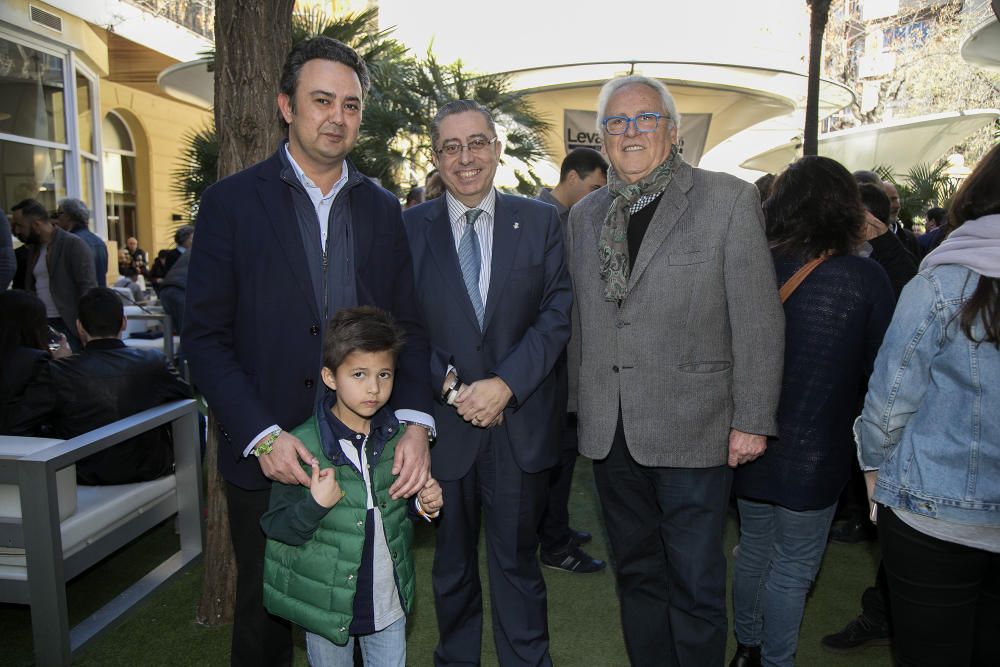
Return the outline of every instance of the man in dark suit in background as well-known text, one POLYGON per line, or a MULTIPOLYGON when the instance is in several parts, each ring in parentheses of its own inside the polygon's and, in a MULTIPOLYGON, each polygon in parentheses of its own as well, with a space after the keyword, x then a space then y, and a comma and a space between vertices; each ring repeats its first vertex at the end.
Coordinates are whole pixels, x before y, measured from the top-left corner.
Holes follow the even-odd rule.
POLYGON ((73 351, 80 351, 81 344, 76 332, 77 304, 83 294, 96 286, 93 252, 82 239, 61 229, 49 216, 48 212, 37 200, 27 199, 13 206, 15 233, 21 241, 32 247, 25 271, 25 289, 39 297, 45 305, 50 326, 65 334, 73 351))
POLYGON ((536 555, 538 522, 547 497, 548 471, 559 459, 556 436, 566 405, 557 405, 556 363, 570 334, 571 286, 564 259, 562 232, 554 209, 532 200, 497 193, 492 185, 502 150, 490 111, 468 99, 443 105, 431 125, 432 157, 446 187, 446 195, 406 211, 405 219, 413 255, 417 297, 431 343, 431 383, 439 400, 434 410, 439 436, 432 458, 433 475, 442 484, 446 508, 437 530, 433 578, 439 634, 435 665, 480 664, 482 599, 477 553, 481 512, 485 517, 494 636, 501 665, 549 665, 545 586, 536 555))
POLYGON ((369 79, 366 65, 352 49, 331 38, 319 37, 295 45, 283 67, 277 102, 289 136, 270 158, 209 187, 201 200, 197 224, 199 242, 191 251, 182 339, 195 381, 220 424, 219 467, 226 482, 230 524, 238 568, 236 609, 231 658, 233 665, 288 665, 293 657, 289 625, 267 614, 262 604, 262 575, 265 538, 258 521, 268 506, 272 480, 308 486, 310 479, 301 466, 313 459, 300 440, 283 431, 307 420, 321 395, 321 343, 325 325, 336 310, 357 305, 374 305, 392 313, 406 334, 391 402, 399 419, 412 422, 396 449, 393 473, 399 475, 389 492, 395 497, 410 496, 423 486, 429 472, 428 435, 432 429, 428 347, 415 305, 412 262, 397 199, 354 168, 347 158, 358 137, 369 79))
MULTIPOLYGON (((576 429, 576 392, 568 387, 565 351, 560 357, 556 370, 560 390, 559 405, 567 404, 567 420, 559 435, 560 447, 560 461, 551 471, 549 496, 539 529, 540 561, 549 567, 575 573, 594 573, 604 570, 606 561, 594 558, 580 547, 593 539, 590 532, 576 530, 570 527, 568 505, 576 459, 579 453, 576 429)), ((560 181, 554 189, 542 188, 535 199, 553 205, 556 209, 565 235, 571 207, 588 194, 606 185, 608 164, 598 151, 585 147, 579 147, 569 152, 560 164, 560 181)))
POLYGON ((82 200, 73 198, 64 198, 59 201, 55 218, 62 229, 76 235, 84 241, 92 251, 95 265, 95 277, 98 288, 107 286, 108 258, 107 247, 104 240, 89 229, 90 210, 82 200))
MULTIPOLYGON (((51 367, 53 409, 50 419, 52 437, 72 438, 120 419, 167 402, 191 397, 191 388, 167 362, 161 351, 129 348, 120 338, 126 324, 121 298, 110 288, 93 288, 79 300, 77 329, 84 346, 80 353, 55 361, 51 367)), ((163 426, 130 439, 77 462, 77 478, 80 483, 93 485, 122 484, 152 480, 172 473, 174 461, 170 426, 163 426)))

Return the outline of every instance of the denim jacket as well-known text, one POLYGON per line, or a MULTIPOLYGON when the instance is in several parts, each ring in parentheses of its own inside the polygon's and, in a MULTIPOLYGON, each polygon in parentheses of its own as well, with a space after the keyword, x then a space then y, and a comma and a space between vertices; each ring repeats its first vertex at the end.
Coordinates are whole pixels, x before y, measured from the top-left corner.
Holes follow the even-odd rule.
MULTIPOLYGON (((862 415, 856 420, 854 430, 862 470, 879 470, 874 500, 889 507, 947 521, 971 525, 1000 526, 1000 350, 991 343, 977 344, 965 336, 960 325, 960 309, 976 287, 980 275, 963 266, 951 263, 922 271, 905 287, 875 363, 862 415)), ((979 322, 972 332, 981 338, 982 326, 979 322)))

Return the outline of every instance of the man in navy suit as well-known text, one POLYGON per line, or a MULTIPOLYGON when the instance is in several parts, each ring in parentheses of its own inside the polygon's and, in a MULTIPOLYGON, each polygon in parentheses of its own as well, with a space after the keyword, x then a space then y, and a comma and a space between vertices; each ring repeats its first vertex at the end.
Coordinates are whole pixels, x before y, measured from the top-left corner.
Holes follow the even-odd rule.
POLYGON ((545 586, 536 556, 538 523, 547 496, 548 470, 559 460, 556 436, 566 406, 557 404, 557 381, 553 369, 570 336, 571 285, 564 259, 562 232, 555 209, 533 200, 498 193, 492 185, 502 150, 490 112, 474 101, 460 100, 442 106, 431 125, 433 160, 446 187, 446 195, 404 212, 413 257, 418 304, 431 344, 430 380, 438 400, 433 410, 439 436, 432 455, 432 471, 443 487, 446 508, 439 525, 432 576, 440 638, 435 654, 435 665, 480 664, 482 600, 477 553, 480 516, 485 515, 493 626, 499 663, 503 665, 549 665, 545 586))
POLYGON ((231 532, 238 568, 236 609, 231 658, 233 665, 290 665, 291 639, 288 625, 266 613, 262 603, 262 574, 265 539, 258 522, 268 505, 272 480, 308 485, 310 479, 301 466, 313 458, 298 439, 283 431, 307 420, 320 396, 321 343, 326 322, 340 309, 361 304, 374 305, 391 312, 407 334, 391 402, 398 418, 424 427, 408 429, 398 447, 392 473, 400 475, 389 491, 396 497, 412 495, 421 488, 429 473, 428 431, 433 430, 428 344, 415 307, 412 261, 397 199, 354 168, 347 158, 357 139, 370 78, 364 62, 347 45, 319 36, 295 46, 284 64, 277 102, 289 136, 272 157, 211 186, 202 197, 188 276, 183 343, 196 382, 218 419, 220 432, 219 467, 226 482, 231 532))

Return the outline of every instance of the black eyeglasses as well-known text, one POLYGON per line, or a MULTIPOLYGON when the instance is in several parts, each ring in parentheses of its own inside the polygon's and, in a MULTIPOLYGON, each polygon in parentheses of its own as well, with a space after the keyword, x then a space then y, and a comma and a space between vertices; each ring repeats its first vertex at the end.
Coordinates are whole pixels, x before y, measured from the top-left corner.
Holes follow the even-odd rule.
POLYGON ((621 135, 627 132, 630 124, 634 124, 638 133, 652 133, 657 129, 659 120, 663 118, 670 122, 671 118, 667 115, 653 112, 644 112, 631 117, 625 116, 610 116, 603 119, 602 124, 606 132, 610 135, 621 135))
POLYGON ((473 153, 479 153, 497 141, 497 136, 490 139, 480 138, 472 139, 466 144, 461 144, 457 142, 444 144, 440 149, 435 149, 435 153, 452 157, 459 155, 463 149, 467 149, 473 153))

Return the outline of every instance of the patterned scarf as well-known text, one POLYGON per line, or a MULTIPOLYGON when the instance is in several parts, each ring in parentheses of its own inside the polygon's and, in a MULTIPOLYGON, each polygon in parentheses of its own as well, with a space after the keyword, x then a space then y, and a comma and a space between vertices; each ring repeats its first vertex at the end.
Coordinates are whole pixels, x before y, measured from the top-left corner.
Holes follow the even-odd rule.
POLYGON ((607 177, 609 191, 613 198, 603 224, 598 244, 601 277, 605 282, 605 300, 619 302, 625 297, 630 273, 627 233, 628 222, 631 215, 657 197, 669 184, 682 160, 676 144, 674 144, 667 159, 645 177, 634 183, 626 183, 619 178, 613 166, 609 167, 607 177))

